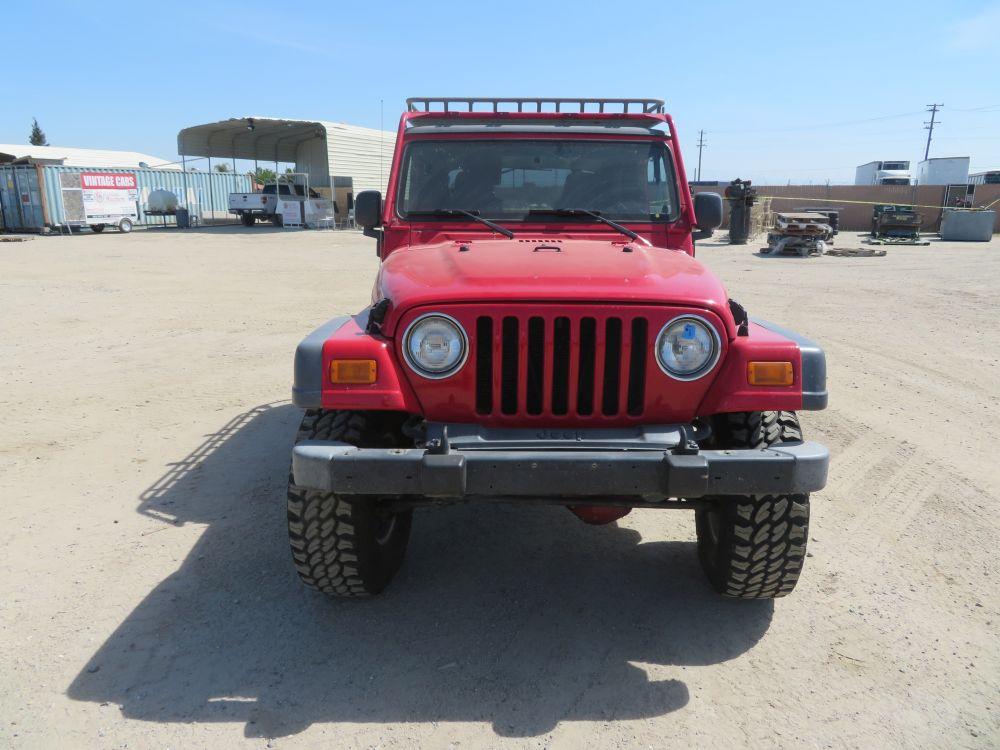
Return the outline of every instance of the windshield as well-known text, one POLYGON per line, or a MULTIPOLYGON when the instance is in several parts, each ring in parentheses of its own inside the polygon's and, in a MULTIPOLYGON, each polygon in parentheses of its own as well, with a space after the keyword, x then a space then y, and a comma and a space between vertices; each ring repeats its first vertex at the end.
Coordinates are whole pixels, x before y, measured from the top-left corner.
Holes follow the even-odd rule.
POLYGON ((580 209, 597 212, 607 218, 620 221, 673 221, 677 213, 675 181, 669 153, 662 142, 498 139, 494 140, 416 141, 406 147, 396 207, 402 217, 444 209, 478 211, 483 217, 506 221, 552 221, 552 216, 538 213, 547 209, 580 209))

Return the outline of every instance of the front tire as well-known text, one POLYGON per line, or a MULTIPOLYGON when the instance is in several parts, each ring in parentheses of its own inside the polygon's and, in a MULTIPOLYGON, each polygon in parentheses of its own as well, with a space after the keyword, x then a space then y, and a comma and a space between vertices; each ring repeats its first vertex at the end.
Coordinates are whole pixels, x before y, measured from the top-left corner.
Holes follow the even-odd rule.
POLYGON ((133 228, 133 222, 127 218, 122 218, 118 224, 118 228, 121 233, 130 233, 133 228))
MULTIPOLYGON (((706 498, 708 505, 695 511, 699 557, 702 567, 716 591, 726 596, 747 599, 772 599, 790 594, 797 582, 806 556, 809 513, 809 494, 706 498)), ((780 443, 802 441, 802 433, 795 412, 771 411, 719 415, 715 427, 715 443, 717 447, 735 449, 762 449, 780 443)))
MULTIPOLYGON (((377 498, 341 496, 334 493, 297 486, 290 474, 288 485, 288 530, 293 562, 300 578, 306 585, 333 597, 360 597, 379 593, 387 586, 402 565, 412 525, 412 510, 389 512, 377 498)), ((359 446, 397 447, 394 440, 376 428, 371 417, 363 412, 310 410, 305 414, 295 442, 306 440, 325 440, 346 442, 359 446)))

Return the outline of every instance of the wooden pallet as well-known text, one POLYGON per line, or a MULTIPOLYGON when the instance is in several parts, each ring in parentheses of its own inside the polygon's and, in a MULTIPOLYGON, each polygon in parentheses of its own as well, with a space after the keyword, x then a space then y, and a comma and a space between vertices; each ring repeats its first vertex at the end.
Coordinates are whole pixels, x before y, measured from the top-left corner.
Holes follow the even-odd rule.
POLYGON ((887 251, 883 249, 869 248, 833 248, 826 250, 825 255, 844 257, 882 257, 886 255, 887 251))

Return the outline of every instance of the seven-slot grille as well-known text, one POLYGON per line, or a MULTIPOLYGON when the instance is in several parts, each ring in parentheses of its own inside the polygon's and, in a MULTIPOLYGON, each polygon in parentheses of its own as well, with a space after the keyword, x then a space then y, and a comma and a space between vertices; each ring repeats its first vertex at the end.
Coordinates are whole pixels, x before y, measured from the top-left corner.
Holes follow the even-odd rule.
POLYGON ((642 315, 595 315, 517 314, 476 317, 475 326, 476 410, 479 415, 534 416, 540 415, 596 417, 641 416, 645 405, 646 373, 650 354, 649 321, 642 315))

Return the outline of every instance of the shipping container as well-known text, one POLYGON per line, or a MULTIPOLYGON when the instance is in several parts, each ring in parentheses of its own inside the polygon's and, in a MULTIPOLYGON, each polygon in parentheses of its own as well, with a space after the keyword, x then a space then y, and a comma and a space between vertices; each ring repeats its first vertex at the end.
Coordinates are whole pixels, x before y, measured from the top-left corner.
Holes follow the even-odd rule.
POLYGON ((180 170, 73 167, 50 165, 0 166, 0 208, 6 230, 38 231, 66 226, 83 226, 101 222, 88 221, 88 210, 82 175, 106 175, 110 178, 132 176, 128 181, 129 188, 134 187, 136 223, 142 225, 176 224, 174 217, 146 216, 146 210, 149 193, 157 189, 167 189, 177 196, 179 206, 188 208, 194 221, 233 219, 228 213, 228 193, 233 192, 248 192, 251 188, 249 176, 230 173, 187 171, 180 170))

